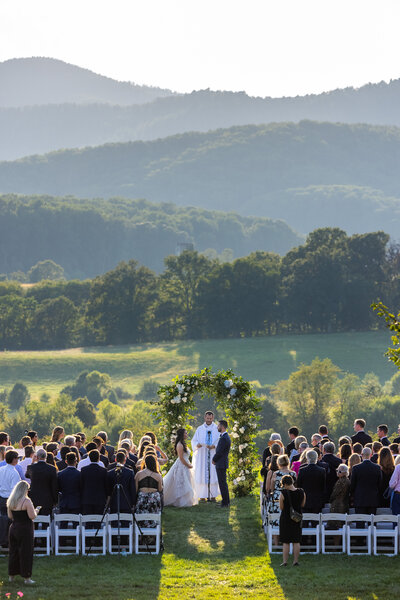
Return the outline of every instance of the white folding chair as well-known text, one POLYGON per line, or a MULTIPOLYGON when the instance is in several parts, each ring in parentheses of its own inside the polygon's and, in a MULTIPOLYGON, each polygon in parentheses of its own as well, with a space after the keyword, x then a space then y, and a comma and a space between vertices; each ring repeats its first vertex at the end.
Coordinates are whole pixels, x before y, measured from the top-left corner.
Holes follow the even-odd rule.
POLYGON ((153 554, 159 554, 161 542, 161 513, 144 513, 140 514, 135 514, 135 554, 144 554, 148 553, 153 554), (150 521, 155 522, 156 526, 154 527, 146 527, 141 524, 145 521, 150 521), (147 540, 141 539, 146 535, 147 540), (139 522, 140 530, 138 524, 139 522))
POLYGON ((346 515, 341 513, 330 513, 328 514, 321 514, 321 548, 322 554, 346 553, 346 515), (334 543, 327 543, 327 538, 334 538, 340 536, 341 538, 341 545, 334 543), (330 529, 329 522, 332 522, 336 525, 330 529))
POLYGON ((366 554, 371 555, 372 518, 372 515, 354 514, 346 515, 346 530, 347 554, 349 555, 366 554), (353 552, 352 549, 351 542, 352 538, 366 538, 366 544, 357 546, 357 550, 353 552), (364 524, 364 527, 357 527, 358 523, 364 524))
POLYGON ((79 554, 80 550, 80 541, 81 529, 80 527, 81 515, 73 514, 54 514, 54 525, 55 555, 79 554), (75 539, 75 546, 69 545, 60 545, 60 538, 75 539))
POLYGON ((307 546, 302 541, 301 546, 301 553, 304 554, 308 553, 313 554, 319 554, 320 550, 320 533, 321 529, 320 522, 320 513, 303 513, 302 530, 302 536, 308 536, 315 537, 315 545, 311 545, 307 546))
POLYGON ((131 513, 120 513, 119 520, 118 518, 118 514, 112 514, 108 515, 107 523, 108 545, 108 552, 111 554, 116 554, 119 550, 125 550, 126 554, 133 554, 133 517, 131 513), (126 548, 126 544, 120 544, 120 548, 118 548, 118 537, 118 533, 125 538, 128 537, 128 549, 126 548), (124 525, 118 529, 118 520, 124 525))
POLYGON ((373 516, 373 529, 372 527, 373 551, 373 555, 384 554, 391 557, 398 554, 398 539, 399 535, 398 516, 384 514, 382 515, 377 515, 373 516), (392 537, 393 544, 390 546, 380 544, 378 547, 378 541, 382 539, 388 539, 392 537))
POLYGON ((50 555, 51 551, 51 516, 39 515, 34 519, 34 540, 39 539, 46 539, 46 546, 40 546, 34 545, 34 551, 35 555, 50 555))
POLYGON ((282 546, 279 541, 278 544, 274 543, 274 536, 279 536, 279 514, 267 514, 267 528, 266 535, 267 533, 268 550, 270 554, 278 553, 282 553, 282 546), (278 524, 273 524, 273 521, 276 521, 278 518, 278 524))
POLYGON ((88 545, 91 548, 90 555, 105 555, 107 547, 107 516, 106 514, 103 520, 103 515, 99 514, 93 515, 81 515, 81 531, 82 553, 84 556, 86 553, 86 540, 92 538, 92 543, 88 545), (102 541, 102 545, 100 546, 93 544, 95 535, 97 539, 102 541), (92 527, 88 526, 89 524, 94 526, 92 527))

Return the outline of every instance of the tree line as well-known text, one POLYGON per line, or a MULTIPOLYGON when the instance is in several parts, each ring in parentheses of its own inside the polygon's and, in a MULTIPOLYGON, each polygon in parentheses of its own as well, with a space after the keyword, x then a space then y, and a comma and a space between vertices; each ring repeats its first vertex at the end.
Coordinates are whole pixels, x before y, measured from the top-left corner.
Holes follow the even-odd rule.
POLYGON ((159 275, 133 260, 120 263, 116 268, 91 280, 81 281, 43 281, 28 288, 9 281, 0 283, 0 348, 5 349, 50 349, 86 345, 125 344, 186 339, 223 338, 283 333, 336 332, 377 328, 377 319, 370 307, 372 301, 379 300, 398 307, 400 300, 400 247, 388 246, 388 236, 382 232, 348 236, 343 230, 332 228, 315 230, 308 236, 305 244, 290 251, 283 257, 273 253, 256 251, 246 257, 223 263, 194 251, 186 251, 178 256, 168 256, 165 260, 165 270, 159 275))

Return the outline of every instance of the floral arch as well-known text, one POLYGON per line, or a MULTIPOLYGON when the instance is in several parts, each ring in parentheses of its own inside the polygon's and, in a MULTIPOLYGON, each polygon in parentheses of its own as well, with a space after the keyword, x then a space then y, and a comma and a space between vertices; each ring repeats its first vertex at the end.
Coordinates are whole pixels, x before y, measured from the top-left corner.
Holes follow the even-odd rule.
POLYGON ((230 456, 229 478, 232 483, 235 496, 244 496, 250 494, 257 481, 257 471, 258 455, 254 440, 256 432, 260 402, 250 384, 241 377, 235 376, 231 370, 214 372, 207 368, 198 373, 175 378, 171 384, 161 386, 158 391, 159 400, 157 406, 156 414, 160 421, 160 437, 167 453, 170 458, 167 468, 171 466, 174 460, 174 442, 177 429, 183 427, 190 431, 189 421, 194 418, 188 413, 195 407, 194 397, 196 393, 206 393, 215 398, 218 406, 224 410, 229 427, 228 431, 232 441, 230 456))

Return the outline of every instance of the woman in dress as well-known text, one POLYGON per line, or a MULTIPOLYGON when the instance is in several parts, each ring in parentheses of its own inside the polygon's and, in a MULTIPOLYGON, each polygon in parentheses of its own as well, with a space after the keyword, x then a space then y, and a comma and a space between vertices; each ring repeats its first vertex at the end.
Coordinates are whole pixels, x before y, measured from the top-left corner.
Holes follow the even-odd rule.
POLYGON ((160 465, 161 466, 167 463, 168 462, 168 458, 167 456, 161 449, 158 445, 156 436, 153 431, 152 433, 151 431, 144 434, 144 435, 150 438, 152 443, 156 450, 158 461, 160 465))
POLYGON ((301 520, 297 522, 291 518, 291 506, 297 513, 301 514, 306 500, 306 496, 303 489, 294 487, 294 479, 289 475, 283 475, 281 482, 281 492, 279 502, 281 513, 279 521, 280 539, 283 546, 283 563, 280 565, 286 567, 289 555, 290 544, 293 543, 293 566, 299 566, 300 545, 302 533, 302 524, 301 520))
MULTIPOLYGON (((155 456, 151 454, 146 454, 143 460, 142 469, 135 475, 135 480, 137 495, 137 500, 135 509, 135 513, 139 514, 148 513, 161 513, 161 494, 163 487, 163 480, 158 467, 157 461, 155 456)), ((151 527, 155 526, 155 521, 143 521, 143 527, 151 527)))
POLYGON ((269 515, 274 515, 273 519, 269 521, 273 526, 277 526, 279 521, 280 509, 279 501, 281 493, 281 480, 286 475, 290 475, 296 481, 296 473, 289 468, 289 459, 287 455, 280 455, 277 459, 278 470, 273 473, 271 478, 270 489, 267 488, 267 492, 269 491, 270 495, 270 499, 267 510, 269 515))
POLYGON ((12 521, 9 531, 9 564, 8 568, 9 576, 9 581, 12 582, 16 575, 21 575, 24 579, 25 584, 34 584, 35 582, 31 579, 32 571, 34 543, 34 529, 33 522, 42 507, 39 506, 35 509, 31 500, 27 496, 29 488, 29 484, 25 481, 21 479, 14 487, 7 501, 7 508, 8 516, 12 521))
POLYGON ((60 426, 55 426, 52 432, 51 444, 52 443, 57 443, 58 447, 61 447, 62 441, 64 437, 65 433, 64 428, 60 426))
POLYGON ((393 455, 388 447, 382 447, 379 452, 378 459, 378 465, 380 466, 382 473, 381 485, 380 490, 380 507, 390 507, 390 498, 385 498, 384 494, 387 489, 389 485, 389 482, 395 469, 395 465, 393 455))
POLYGON ((182 428, 177 430, 175 445, 175 453, 178 457, 167 474, 164 478, 164 505, 172 505, 178 507, 188 507, 197 504, 197 499, 195 493, 195 484, 194 475, 192 470, 193 466, 189 461, 190 455, 186 442, 188 435, 185 429, 182 428))

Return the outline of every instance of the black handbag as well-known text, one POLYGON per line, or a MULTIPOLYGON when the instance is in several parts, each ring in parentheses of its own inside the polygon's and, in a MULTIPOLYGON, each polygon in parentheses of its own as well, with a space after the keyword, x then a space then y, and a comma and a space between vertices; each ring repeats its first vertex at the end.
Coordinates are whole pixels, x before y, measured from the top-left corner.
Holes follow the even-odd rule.
POLYGON ((295 510, 292 505, 291 496, 289 489, 288 491, 288 496, 290 508, 290 517, 294 522, 298 523, 302 521, 302 514, 295 510))

